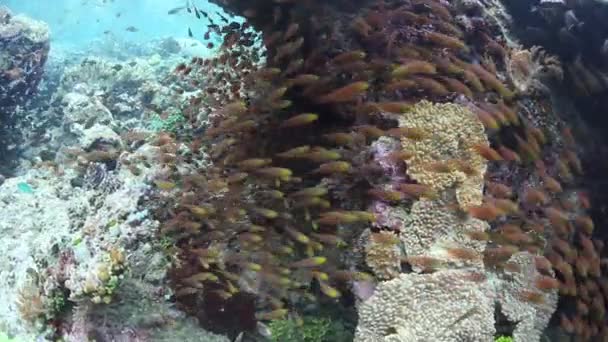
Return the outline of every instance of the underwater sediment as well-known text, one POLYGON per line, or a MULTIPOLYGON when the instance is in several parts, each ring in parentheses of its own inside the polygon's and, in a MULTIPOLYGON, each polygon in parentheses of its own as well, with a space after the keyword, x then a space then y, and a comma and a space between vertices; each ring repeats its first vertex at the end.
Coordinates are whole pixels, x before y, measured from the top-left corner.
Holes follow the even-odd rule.
POLYGON ((498 2, 410 0, 331 1, 224 1, 215 1, 230 13, 244 17, 244 23, 226 18, 219 29, 224 38, 218 56, 181 62, 151 57, 116 63, 92 57, 64 72, 52 100, 59 107, 46 114, 50 139, 33 142, 21 159, 21 173, 0 185, 3 240, 11 251, 0 262, 5 279, 0 292, 9 309, 0 313, 3 330, 15 335, 84 340, 295 340, 288 327, 309 332, 313 341, 490 341, 506 335, 516 341, 569 340, 597 341, 607 338, 605 310, 608 285, 602 228, 593 209, 599 199, 585 180, 590 154, 596 149, 580 136, 595 133, 573 114, 588 107, 555 96, 568 87, 569 60, 546 45, 522 46, 512 17, 518 13, 498 2))

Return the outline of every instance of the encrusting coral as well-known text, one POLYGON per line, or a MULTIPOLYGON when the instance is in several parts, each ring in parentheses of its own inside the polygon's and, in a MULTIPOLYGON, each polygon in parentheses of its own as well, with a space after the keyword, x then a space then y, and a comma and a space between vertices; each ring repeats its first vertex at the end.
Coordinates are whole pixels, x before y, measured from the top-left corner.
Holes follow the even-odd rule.
POLYGON ((379 284, 374 295, 359 306, 359 321, 355 337, 355 342, 375 342, 386 341, 397 342, 420 341, 491 341, 494 334, 494 297, 488 284, 476 280, 479 274, 458 270, 445 270, 429 274, 402 274, 396 278, 379 284))
POLYGON ((483 252, 486 247, 486 241, 473 239, 474 235, 486 235, 490 228, 487 222, 471 217, 464 217, 449 206, 454 202, 454 197, 447 193, 440 198, 434 199, 422 199, 413 204, 409 217, 404 223, 400 236, 410 262, 415 271, 422 271, 449 266, 470 266, 483 269, 483 252), (423 258, 428 258, 439 265, 428 265, 423 258), (419 255, 423 259, 416 259, 419 255))
POLYGON ((482 192, 487 161, 474 150, 472 146, 480 144, 488 145, 484 127, 475 114, 465 107, 453 103, 437 104, 423 101, 418 103, 399 118, 399 126, 419 129, 425 132, 432 132, 428 138, 420 140, 402 139, 402 145, 403 149, 412 153, 412 157, 407 160, 407 174, 420 183, 428 185, 436 192, 441 192, 447 189, 455 188, 457 201, 461 208, 465 209, 470 206, 482 204, 482 192))
POLYGON ((399 239, 394 233, 387 231, 381 231, 377 233, 369 233, 367 236, 368 241, 365 245, 365 260, 367 265, 372 269, 374 274, 377 278, 382 280, 391 279, 399 275, 401 268, 401 263, 402 255, 399 244, 399 239))
POLYGON ((500 311, 507 316, 510 321, 517 322, 513 334, 515 341, 534 340, 540 340, 544 329, 547 325, 553 314, 557 305, 558 294, 556 289, 547 288, 539 289, 538 282, 551 282, 555 274, 547 269, 544 274, 538 271, 535 264, 535 256, 527 252, 519 252, 511 257, 508 262, 516 267, 505 271, 500 282, 497 299, 500 304, 500 311))

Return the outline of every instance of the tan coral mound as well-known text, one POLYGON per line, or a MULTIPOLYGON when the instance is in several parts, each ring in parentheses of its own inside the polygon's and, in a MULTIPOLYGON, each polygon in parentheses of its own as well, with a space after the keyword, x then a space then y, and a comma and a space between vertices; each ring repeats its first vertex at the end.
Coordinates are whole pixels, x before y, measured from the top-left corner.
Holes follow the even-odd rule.
POLYGON ((471 272, 460 270, 446 270, 430 274, 401 274, 398 278, 380 283, 374 295, 359 306, 359 321, 354 342, 374 342, 384 341, 401 342, 424 341, 446 342, 459 341, 491 341, 495 330, 493 317, 494 307, 494 299, 487 282, 474 282, 468 279, 471 272))
POLYGON ((449 204, 454 203, 453 195, 445 192, 440 199, 422 199, 413 204, 410 214, 409 219, 400 235, 408 256, 414 256, 423 255, 437 259, 453 266, 472 266, 483 269, 482 254, 486 246, 486 242, 471 239, 468 235, 486 232, 489 228, 489 223, 470 217, 464 217, 451 208, 449 204), (478 254, 476 258, 459 258, 449 255, 449 250, 457 251, 464 249, 478 254))
POLYGON ((465 107, 456 104, 448 103, 443 104, 420 101, 409 112, 399 118, 399 126, 419 129, 432 134, 428 138, 419 140, 403 139, 402 143, 404 150, 411 151, 414 155, 408 162, 407 173, 419 182, 430 186, 438 192, 455 187, 457 200, 461 208, 482 204, 483 175, 486 170, 486 161, 471 149, 472 145, 479 144, 488 145, 484 127, 475 114, 465 107), (457 167, 452 167, 449 173, 433 168, 439 163, 465 162, 467 167, 474 171, 474 175, 468 175, 457 167))
POLYGON ((366 238, 367 242, 365 246, 365 260, 367 265, 373 270, 374 274, 378 279, 385 280, 392 279, 399 275, 401 268, 401 252, 399 246, 399 239, 394 233, 387 231, 382 231, 378 233, 369 233, 366 238))
POLYGON ((512 335, 516 341, 539 341, 542 335, 544 329, 548 324, 557 306, 558 296, 557 290, 543 291, 539 290, 535 282, 542 276, 535 266, 534 255, 527 252, 521 252, 513 255, 508 262, 518 266, 516 271, 506 270, 498 287, 498 299, 502 313, 506 315, 511 322, 518 322, 512 335))

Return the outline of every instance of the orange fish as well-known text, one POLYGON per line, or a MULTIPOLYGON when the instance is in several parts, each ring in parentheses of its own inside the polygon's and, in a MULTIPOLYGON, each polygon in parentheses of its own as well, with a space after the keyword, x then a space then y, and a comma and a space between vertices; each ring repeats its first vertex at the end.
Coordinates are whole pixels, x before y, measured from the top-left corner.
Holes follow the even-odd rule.
POLYGON ((335 162, 330 162, 322 164, 313 172, 318 173, 325 174, 342 173, 347 173, 351 171, 352 169, 351 164, 347 162, 343 161, 333 161, 335 162))
POLYGON ((504 146, 498 146, 498 151, 503 159, 507 161, 515 162, 520 163, 521 159, 519 155, 514 151, 504 146))
POLYGON ((477 206, 472 206, 466 209, 471 216, 481 220, 488 221, 492 221, 496 219, 500 216, 505 214, 505 212, 494 205, 489 203, 477 206))
POLYGON ((375 126, 369 125, 362 125, 356 127, 357 131, 358 131, 364 135, 369 138, 375 139, 380 137, 384 135, 385 133, 384 131, 379 128, 375 126))
POLYGON ((350 51, 344 52, 338 55, 332 59, 332 63, 335 64, 342 64, 351 63, 362 60, 366 57, 366 53, 364 51, 358 50, 354 50, 356 51, 350 51))
POLYGON ((476 152, 485 159, 489 161, 498 161, 503 160, 503 159, 497 151, 490 147, 486 145, 482 144, 477 144, 473 145, 474 152, 476 152))
POLYGON ((317 114, 311 113, 305 113, 290 118, 281 123, 280 127, 284 128, 291 127, 297 127, 307 125, 312 123, 318 120, 319 116, 317 114))
POLYGON ((370 87, 369 83, 362 81, 358 81, 345 86, 341 88, 335 90, 326 95, 319 98, 317 102, 320 103, 337 103, 350 102, 355 100, 366 91, 370 87))
POLYGON ((423 196, 428 197, 434 197, 435 193, 431 187, 427 185, 421 184, 406 184, 402 183, 397 185, 396 188, 400 191, 409 196, 415 197, 419 197, 423 196))
POLYGON ((523 289, 525 290, 520 290, 519 295, 520 300, 529 302, 535 304, 541 304, 545 303, 544 297, 542 293, 537 292, 523 289))
POLYGON ((430 63, 424 61, 416 60, 411 61, 399 66, 395 67, 391 73, 392 77, 398 78, 413 74, 425 74, 429 75, 436 74, 436 69, 434 65, 430 63))
POLYGON ((495 197, 500 198, 510 198, 513 196, 513 192, 510 187, 507 186, 503 184, 492 182, 486 182, 486 187, 489 193, 495 197))
POLYGON ((272 162, 270 159, 266 159, 252 158, 253 159, 248 159, 240 162, 237 164, 241 170, 251 170, 259 168, 268 165, 272 162))
POLYGON ((386 135, 397 138, 405 138, 410 139, 415 141, 419 141, 428 138, 428 133, 423 130, 419 128, 401 127, 396 127, 386 131, 386 135))

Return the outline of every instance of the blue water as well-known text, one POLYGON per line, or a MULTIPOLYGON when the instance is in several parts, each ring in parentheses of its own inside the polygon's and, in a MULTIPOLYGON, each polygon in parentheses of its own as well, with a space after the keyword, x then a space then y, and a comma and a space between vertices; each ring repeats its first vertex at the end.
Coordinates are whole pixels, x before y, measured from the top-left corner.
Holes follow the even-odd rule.
MULTIPOLYGON (((24 14, 28 16, 45 22, 49 25, 51 33, 51 44, 69 45, 77 47, 89 45, 93 41, 103 39, 109 36, 136 43, 169 37, 180 38, 188 38, 188 27, 192 32, 194 37, 201 40, 207 29, 208 20, 198 19, 193 14, 183 10, 173 15, 168 15, 169 10, 186 4, 186 0, 0 0, 0 5, 7 5, 14 14, 24 14), (138 30, 131 33, 125 29, 132 26, 138 30)), ((214 21, 220 22, 216 12, 224 13, 219 7, 206 1, 198 0, 191 0, 198 8, 207 12, 214 21)))

